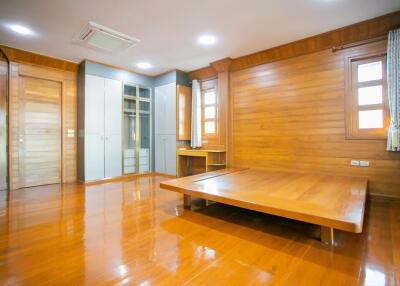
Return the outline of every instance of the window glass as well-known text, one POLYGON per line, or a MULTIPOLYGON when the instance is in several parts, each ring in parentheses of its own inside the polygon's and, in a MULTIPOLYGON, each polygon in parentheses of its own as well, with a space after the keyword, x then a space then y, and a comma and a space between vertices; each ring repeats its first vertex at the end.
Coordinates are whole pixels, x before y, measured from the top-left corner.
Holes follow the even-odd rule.
POLYGON ((204 109, 204 113, 205 119, 214 119, 215 117, 215 106, 209 106, 204 109))
POLYGON ((381 104, 383 102, 382 99, 382 85, 378 85, 376 86, 371 86, 358 88, 358 104, 361 105, 381 104))
POLYGON ((204 97, 204 104, 207 105, 211 105, 216 103, 215 92, 213 91, 207 91, 209 92, 205 92, 204 97))
POLYGON ((358 82, 363 82, 382 79, 382 61, 375 61, 377 62, 373 62, 364 64, 359 64, 357 73, 358 77, 358 82))
POLYGON ((359 128, 362 129, 370 129, 383 128, 383 110, 364 110, 359 112, 358 116, 359 120, 359 128))
POLYGON ((215 133, 215 121, 206 121, 205 124, 205 133, 209 134, 211 133, 215 133))

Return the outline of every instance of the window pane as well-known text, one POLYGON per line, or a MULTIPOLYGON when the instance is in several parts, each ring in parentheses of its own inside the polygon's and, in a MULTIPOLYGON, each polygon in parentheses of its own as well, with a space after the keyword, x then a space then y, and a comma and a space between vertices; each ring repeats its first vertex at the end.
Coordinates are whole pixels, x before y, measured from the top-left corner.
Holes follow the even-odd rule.
POLYGON ((204 111, 205 111, 205 119, 214 119, 215 117, 215 106, 208 106, 210 107, 206 107, 204 111))
POLYGON ((359 128, 362 129, 379 128, 383 128, 383 110, 367 110, 365 111, 359 111, 359 128))
POLYGON ((207 105, 215 104, 216 100, 215 99, 215 92, 213 91, 209 91, 204 94, 204 104, 207 105))
POLYGON ((358 104, 361 105, 379 104, 382 103, 382 87, 383 86, 380 85, 376 86, 372 86, 360 88, 358 88, 358 104))
POLYGON ((215 121, 208 121, 206 122, 205 123, 205 132, 206 134, 210 134, 215 133, 215 121))
POLYGON ((382 61, 376 61, 378 62, 373 62, 365 64, 362 64, 358 65, 358 82, 362 82, 382 79, 382 61))
POLYGON ((124 94, 130 96, 136 96, 136 87, 134 86, 124 85, 124 94))

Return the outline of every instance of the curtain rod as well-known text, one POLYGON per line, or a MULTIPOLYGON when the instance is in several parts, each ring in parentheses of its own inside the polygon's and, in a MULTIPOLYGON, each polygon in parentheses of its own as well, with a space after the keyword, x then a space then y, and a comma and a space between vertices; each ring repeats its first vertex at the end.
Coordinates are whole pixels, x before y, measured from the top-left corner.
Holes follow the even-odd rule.
POLYGON ((365 40, 348 44, 341 45, 332 47, 332 52, 334 52, 342 50, 359 46, 371 43, 380 41, 385 40, 387 39, 387 35, 382 35, 384 36, 381 36, 365 40))

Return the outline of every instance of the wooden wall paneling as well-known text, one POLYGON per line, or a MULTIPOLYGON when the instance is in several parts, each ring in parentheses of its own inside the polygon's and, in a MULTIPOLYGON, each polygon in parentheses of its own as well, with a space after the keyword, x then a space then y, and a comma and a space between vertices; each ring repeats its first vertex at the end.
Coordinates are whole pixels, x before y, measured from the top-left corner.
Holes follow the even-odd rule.
POLYGON ((233 164, 237 167, 257 167, 262 169, 286 171, 326 173, 337 175, 368 177, 369 182, 369 192, 373 194, 400 197, 400 154, 386 151, 386 140, 346 140, 345 133, 344 95, 345 91, 345 58, 352 55, 386 49, 386 41, 366 45, 333 53, 331 50, 327 50, 231 72, 232 119, 233 164), (370 167, 350 167, 350 159, 370 160, 370 167))
POLYGON ((62 151, 62 182, 72 182, 76 181, 76 167, 77 141, 76 137, 77 119, 77 92, 76 88, 77 76, 76 72, 54 69, 32 65, 16 63, 11 62, 10 90, 10 137, 9 142, 10 150, 9 154, 10 162, 9 166, 10 174, 10 188, 13 189, 19 188, 21 185, 19 174, 19 140, 18 136, 19 132, 19 111, 20 107, 19 96, 19 80, 20 76, 36 78, 60 82, 62 87, 62 112, 61 110, 62 118, 62 141, 61 145, 62 151))
POLYGON ((218 128, 219 132, 218 135, 219 145, 224 147, 226 151, 227 161, 228 165, 230 165, 230 138, 231 131, 230 104, 230 69, 232 62, 232 58, 225 58, 225 59, 211 63, 211 65, 216 71, 218 75, 218 82, 217 86, 218 90, 218 128))

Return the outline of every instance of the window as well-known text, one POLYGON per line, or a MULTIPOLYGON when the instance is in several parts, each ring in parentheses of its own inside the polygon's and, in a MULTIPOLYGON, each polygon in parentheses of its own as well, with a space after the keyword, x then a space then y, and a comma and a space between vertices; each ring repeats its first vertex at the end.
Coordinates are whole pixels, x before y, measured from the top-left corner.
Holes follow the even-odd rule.
POLYGON ((218 129, 218 108, 217 85, 217 80, 214 79, 201 82, 201 97, 202 115, 201 113, 202 121, 202 136, 204 144, 209 144, 213 145, 217 137, 218 129))
POLYGON ((348 58, 347 63, 346 90, 346 138, 351 139, 385 139, 387 126, 388 126, 387 97, 385 60, 385 56, 375 56, 366 58, 348 58))

